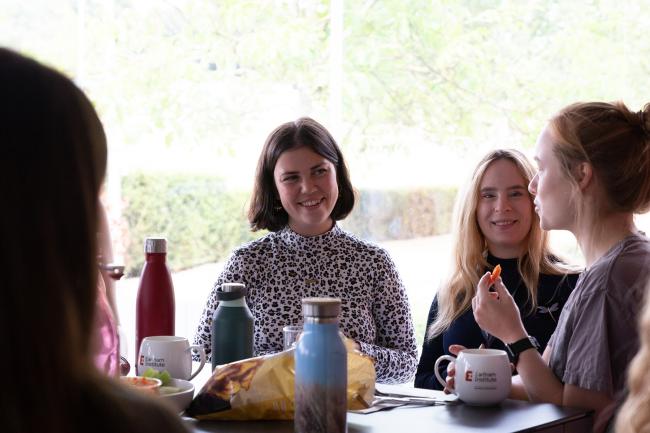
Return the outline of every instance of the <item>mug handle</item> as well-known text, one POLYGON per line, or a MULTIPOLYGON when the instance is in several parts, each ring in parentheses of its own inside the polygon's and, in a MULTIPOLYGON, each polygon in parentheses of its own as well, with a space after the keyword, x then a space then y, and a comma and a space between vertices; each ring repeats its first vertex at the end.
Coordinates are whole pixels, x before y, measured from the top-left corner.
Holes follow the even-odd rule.
POLYGON ((448 355, 441 355, 436 361, 434 365, 434 373, 436 377, 439 382, 443 387, 443 388, 446 387, 446 382, 442 377, 439 372, 439 364, 443 361, 455 362, 456 358, 452 356, 448 355))
POLYGON ((191 375, 188 380, 190 380, 190 381, 201 371, 204 366, 206 361, 206 357, 204 348, 200 345, 192 345, 189 347, 190 353, 192 350, 196 350, 199 354, 200 360, 200 364, 196 371, 192 374, 191 375))

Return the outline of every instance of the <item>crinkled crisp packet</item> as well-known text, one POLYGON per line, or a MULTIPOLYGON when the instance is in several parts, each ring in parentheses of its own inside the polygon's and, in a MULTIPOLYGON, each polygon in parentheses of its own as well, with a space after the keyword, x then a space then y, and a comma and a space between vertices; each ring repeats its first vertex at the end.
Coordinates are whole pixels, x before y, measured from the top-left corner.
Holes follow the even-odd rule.
MULTIPOLYGON (((280 353, 247 359, 219 366, 214 370, 213 374, 193 400, 186 414, 201 420, 291 420, 294 416, 294 348, 280 353)), ((347 396, 348 410, 360 410, 370 407, 373 401, 376 376, 373 359, 354 350, 354 342, 346 339, 348 376, 347 396)))

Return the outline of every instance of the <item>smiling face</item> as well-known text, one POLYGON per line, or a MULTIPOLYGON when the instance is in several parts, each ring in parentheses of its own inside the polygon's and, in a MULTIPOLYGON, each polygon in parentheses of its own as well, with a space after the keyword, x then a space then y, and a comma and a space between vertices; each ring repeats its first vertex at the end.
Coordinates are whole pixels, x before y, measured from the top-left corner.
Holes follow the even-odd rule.
POLYGON ((572 182, 567 175, 554 151, 555 139, 548 126, 542 130, 537 141, 534 158, 538 166, 538 171, 531 181, 529 187, 529 192, 535 196, 534 201, 535 211, 539 214, 541 228, 545 230, 561 229, 559 230, 573 230, 576 212, 576 199, 572 182))
POLYGON ((500 159, 491 163, 485 171, 479 187, 479 195, 476 213, 476 218, 481 231, 485 238, 490 254, 500 258, 514 258, 520 256, 526 248, 526 239, 530 230, 533 217, 533 210, 532 201, 527 189, 526 181, 514 163, 506 159, 500 159))
POLYGON ((338 189, 335 166, 327 159, 305 146, 283 152, 278 159, 274 169, 274 181, 282 205, 289 217, 288 223, 291 229, 302 236, 314 236, 328 231, 333 225, 331 214, 338 198, 338 189))

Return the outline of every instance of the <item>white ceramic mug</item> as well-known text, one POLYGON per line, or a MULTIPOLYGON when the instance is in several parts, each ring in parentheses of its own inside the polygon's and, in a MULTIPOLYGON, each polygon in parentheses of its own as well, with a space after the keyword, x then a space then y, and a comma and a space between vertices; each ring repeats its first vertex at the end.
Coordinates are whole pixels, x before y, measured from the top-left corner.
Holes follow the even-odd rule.
POLYGON ((204 348, 198 345, 190 345, 187 338, 176 336, 150 336, 143 339, 141 343, 137 365, 137 374, 142 375, 149 367, 161 372, 167 370, 172 377, 177 379, 190 380, 196 376, 204 367, 206 358, 204 348), (191 353, 192 349, 198 351, 200 358, 200 364, 197 370, 193 374, 191 370, 192 368, 191 353))
POLYGON ((445 387, 445 381, 440 374, 438 368, 442 361, 455 362, 455 388, 454 393, 464 402, 471 405, 483 406, 499 404, 508 397, 511 387, 512 373, 508 356, 505 351, 494 349, 465 349, 459 353, 457 358, 447 355, 443 355, 436 360, 434 367, 434 372, 439 382, 445 387))

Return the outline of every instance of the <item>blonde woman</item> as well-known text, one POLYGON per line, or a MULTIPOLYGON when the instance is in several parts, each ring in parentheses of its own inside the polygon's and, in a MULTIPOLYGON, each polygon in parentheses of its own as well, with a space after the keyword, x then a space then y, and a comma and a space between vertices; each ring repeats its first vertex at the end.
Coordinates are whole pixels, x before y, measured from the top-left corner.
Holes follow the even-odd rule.
MULTIPOLYGON (((432 304, 427 321, 427 332, 414 384, 421 388, 442 389, 434 374, 434 362, 440 355, 449 354, 450 345, 477 347, 482 344, 487 347, 506 350, 502 341, 481 331, 472 314, 471 301, 475 294, 475 288, 482 274, 499 264, 502 269, 501 276, 521 311, 521 319, 543 349, 554 330, 560 313, 577 279, 577 274, 568 274, 567 267, 563 265, 549 252, 546 233, 540 227, 527 186, 535 174, 532 165, 521 152, 514 150, 496 150, 489 153, 480 161, 464 191, 460 194, 456 205, 454 235, 454 261, 447 283, 440 288, 432 304)), ((445 376, 447 370, 441 369, 440 373, 445 376)))
POLYGON ((630 365, 628 379, 628 390, 629 394, 617 418, 615 431, 618 433, 650 433, 650 319, 650 285, 646 290, 646 300, 644 309, 641 316, 639 329, 640 333, 640 349, 630 365))

